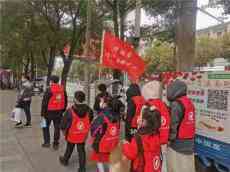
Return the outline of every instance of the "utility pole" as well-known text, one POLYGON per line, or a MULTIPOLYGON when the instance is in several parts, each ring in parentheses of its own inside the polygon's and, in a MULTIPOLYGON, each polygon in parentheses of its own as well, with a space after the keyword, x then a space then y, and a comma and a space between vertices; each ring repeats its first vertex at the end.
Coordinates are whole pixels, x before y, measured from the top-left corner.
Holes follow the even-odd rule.
MULTIPOLYGON (((89 55, 90 44, 91 30, 91 23, 92 17, 91 2, 92 4, 91 0, 88 0, 87 9, 87 20, 86 33, 85 37, 86 35, 86 42, 84 50, 84 56, 87 58, 89 55)), ((84 69, 84 74, 86 85, 87 101, 88 105, 90 102, 90 81, 89 83, 90 75, 89 66, 89 62, 86 62, 86 65, 84 69)))

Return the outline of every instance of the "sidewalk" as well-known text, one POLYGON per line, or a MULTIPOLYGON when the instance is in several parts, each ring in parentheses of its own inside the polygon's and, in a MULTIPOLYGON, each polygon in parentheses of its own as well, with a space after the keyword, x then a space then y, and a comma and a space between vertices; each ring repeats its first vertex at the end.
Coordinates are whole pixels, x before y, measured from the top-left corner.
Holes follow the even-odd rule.
MULTIPOLYGON (((63 137, 61 138, 60 149, 57 151, 52 150, 52 148, 48 149, 41 148, 42 138, 42 134, 39 123, 40 123, 40 109, 41 97, 34 97, 32 104, 32 128, 26 128, 18 129, 14 128, 13 123, 9 119, 8 113, 12 110, 15 100, 15 93, 7 91, 0 91, 0 141, 0 171, 3 172, 64 172, 76 172, 78 168, 77 150, 75 150, 67 168, 59 164, 58 157, 64 153, 65 147, 65 143, 63 137)), ((87 161, 88 165, 87 168, 87 172, 95 172, 95 165, 87 161)), ((53 130, 50 131, 53 132, 53 130)))
MULTIPOLYGON (((9 113, 13 109, 15 102, 15 92, 9 91, 0 91, 0 172, 77 172, 78 166, 78 161, 77 150, 75 150, 67 168, 59 164, 58 157, 63 154, 65 148, 65 144, 63 136, 62 136, 60 144, 60 149, 57 151, 53 151, 52 148, 48 149, 41 148, 42 138, 42 133, 40 127, 40 111, 41 97, 34 97, 32 104, 32 128, 28 128, 16 129, 13 124, 9 119, 9 113)), ((96 166, 91 162, 87 162, 87 172, 96 172, 96 166)), ((197 172, 217 172, 214 170, 209 169, 205 170, 200 167, 199 166, 197 172)), ((116 152, 112 158, 115 163, 120 157, 116 157, 116 152)), ((127 166, 129 162, 124 162, 123 166, 127 166)), ((53 130, 50 131, 53 132, 53 130)))

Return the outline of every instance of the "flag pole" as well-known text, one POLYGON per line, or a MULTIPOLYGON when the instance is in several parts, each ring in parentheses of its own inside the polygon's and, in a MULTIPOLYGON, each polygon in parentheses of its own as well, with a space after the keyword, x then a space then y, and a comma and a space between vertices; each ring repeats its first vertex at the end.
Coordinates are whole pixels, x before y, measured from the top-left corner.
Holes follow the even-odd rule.
POLYGON ((99 66, 99 80, 101 80, 101 74, 102 70, 101 72, 102 68, 101 69, 103 55, 104 45, 104 40, 105 30, 103 30, 102 38, 101 47, 101 52, 99 66))

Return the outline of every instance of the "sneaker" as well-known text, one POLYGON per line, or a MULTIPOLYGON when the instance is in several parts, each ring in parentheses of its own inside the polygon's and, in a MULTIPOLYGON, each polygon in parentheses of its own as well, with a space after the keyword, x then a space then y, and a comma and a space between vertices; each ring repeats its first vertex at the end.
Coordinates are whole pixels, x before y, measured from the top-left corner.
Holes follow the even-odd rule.
POLYGON ((68 161, 66 160, 64 160, 66 159, 62 156, 59 157, 59 161, 63 166, 67 166, 68 165, 68 161))
POLYGON ((53 144, 53 148, 54 150, 58 150, 59 146, 59 144, 53 144))
POLYGON ((26 123, 24 126, 24 127, 31 128, 32 127, 30 123, 26 123))
POLYGON ((17 128, 23 127, 23 125, 21 121, 15 124, 16 129, 17 128))
POLYGON ((50 143, 43 143, 42 146, 44 148, 49 148, 50 147, 50 143))

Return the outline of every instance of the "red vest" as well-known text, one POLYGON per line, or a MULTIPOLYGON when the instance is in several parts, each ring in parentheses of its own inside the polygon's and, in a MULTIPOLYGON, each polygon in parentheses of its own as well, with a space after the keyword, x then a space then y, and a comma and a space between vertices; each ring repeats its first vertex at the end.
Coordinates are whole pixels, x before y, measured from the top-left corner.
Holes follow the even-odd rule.
POLYGON ((131 122, 131 127, 133 128, 137 128, 137 122, 138 118, 140 115, 142 108, 145 103, 145 101, 144 97, 140 96, 134 96, 133 98, 132 96, 132 101, 133 101, 136 107, 136 111, 134 116, 131 122))
POLYGON ((83 118, 78 117, 78 116, 74 111, 71 107, 70 112, 72 116, 72 122, 71 126, 68 131, 68 136, 67 134, 66 140, 71 143, 84 143, 88 135, 88 134, 90 127, 90 123, 89 116, 87 115, 83 118))
POLYGON ((179 127, 177 138, 178 136, 178 139, 190 139, 194 138, 195 132, 195 108, 192 102, 187 96, 184 96, 176 100, 178 101, 183 105, 184 109, 184 116, 182 121, 179 127))
POLYGON ((170 114, 167 106, 162 100, 158 99, 149 99, 147 103, 151 106, 155 106, 160 113, 161 115, 161 123, 160 134, 160 138, 161 144, 166 144, 168 143, 170 127, 170 114))
POLYGON ((51 91, 52 95, 49 101, 48 105, 48 109, 49 111, 64 110, 65 104, 64 88, 64 87, 58 84, 52 84, 51 87, 51 91))
POLYGON ((105 115, 104 118, 105 123, 106 121, 107 127, 106 131, 100 142, 99 147, 99 152, 104 153, 109 153, 113 151, 115 149, 119 142, 120 136, 120 129, 119 122, 114 123, 110 122, 108 118, 105 115))
MULTIPOLYGON (((155 136, 154 143, 159 143, 157 148, 153 151, 148 151, 148 149, 144 143, 144 138, 142 135, 142 141, 144 149, 144 157, 145 161, 144 172, 161 172, 161 170, 162 164, 160 155, 161 155, 160 139, 159 136, 155 136)), ((138 165, 139 160, 138 158, 133 161, 133 167, 135 170, 138 165)), ((149 142, 153 142, 152 138, 149 142)))

